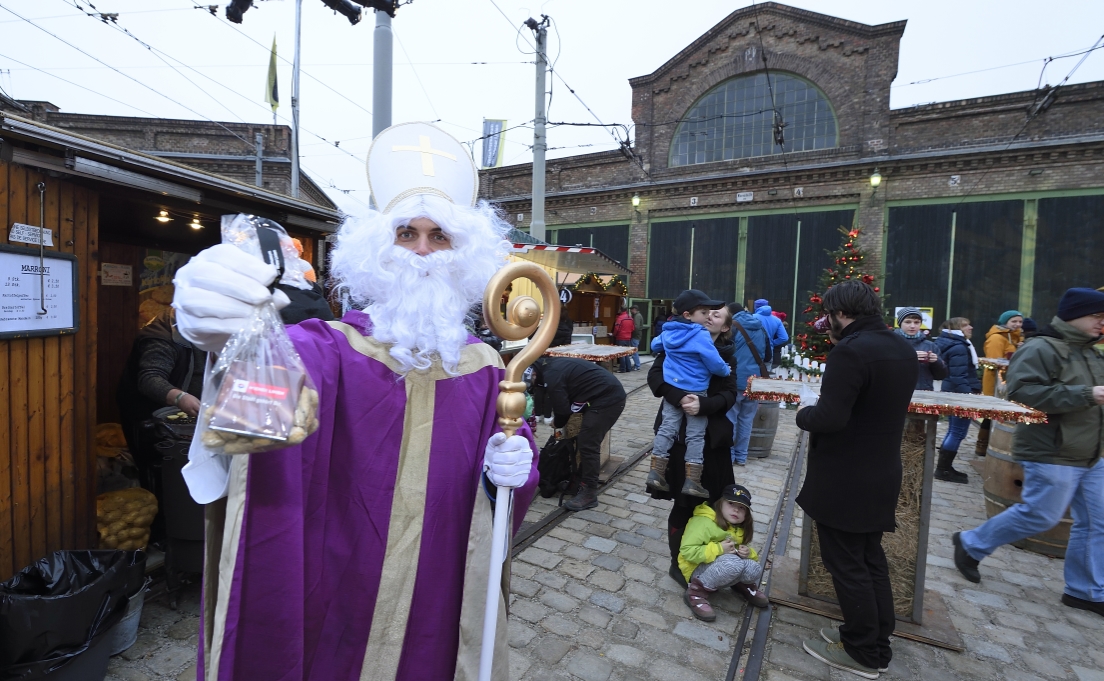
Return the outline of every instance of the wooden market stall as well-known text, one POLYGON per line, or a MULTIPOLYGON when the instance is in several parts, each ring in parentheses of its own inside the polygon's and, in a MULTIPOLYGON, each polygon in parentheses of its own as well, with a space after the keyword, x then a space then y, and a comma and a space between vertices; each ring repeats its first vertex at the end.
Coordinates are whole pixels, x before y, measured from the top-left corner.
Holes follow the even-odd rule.
POLYGON ((143 288, 143 273, 154 270, 160 286, 188 256, 219 240, 219 217, 225 213, 249 212, 279 221, 302 239, 305 257, 314 256, 319 269, 322 239, 337 227, 338 212, 14 116, 0 114, 0 295, 0 582, 55 549, 96 548, 95 505, 98 463, 94 437, 98 422, 115 420, 115 388, 139 325, 145 299, 164 306, 167 290, 154 299, 153 286, 143 288))

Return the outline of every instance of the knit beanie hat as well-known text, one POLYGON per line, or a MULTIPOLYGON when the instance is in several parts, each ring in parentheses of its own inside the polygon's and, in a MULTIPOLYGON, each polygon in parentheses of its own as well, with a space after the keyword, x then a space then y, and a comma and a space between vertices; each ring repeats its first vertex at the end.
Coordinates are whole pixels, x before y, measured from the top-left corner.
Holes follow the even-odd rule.
POLYGON ((1035 332, 1039 329, 1036 323, 1031 317, 1025 317, 1022 328, 1023 332, 1027 333, 1031 332, 1035 332))
POLYGON ((1021 317, 1025 316, 1017 310, 1009 310, 1004 312, 999 316, 998 321, 998 325, 1002 326, 1006 325, 1008 321, 1012 318, 1017 316, 1021 317))
POLYGON ((923 318, 920 310, 916 307, 903 307, 898 310, 897 315, 896 314, 898 326, 901 326, 902 322, 909 316, 916 316, 922 320, 923 318))
POLYGON ((1068 321, 1092 314, 1104 313, 1104 293, 1090 288, 1071 288, 1064 293, 1059 303, 1057 317, 1063 321, 1068 321))

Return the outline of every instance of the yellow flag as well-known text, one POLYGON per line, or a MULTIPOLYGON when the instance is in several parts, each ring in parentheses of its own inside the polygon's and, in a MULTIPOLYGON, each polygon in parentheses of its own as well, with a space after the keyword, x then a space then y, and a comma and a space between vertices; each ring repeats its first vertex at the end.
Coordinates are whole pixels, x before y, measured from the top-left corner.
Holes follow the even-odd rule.
POLYGON ((276 39, 274 35, 271 51, 266 88, 266 101, 270 104, 274 115, 279 105, 279 98, 277 72, 277 52, 276 39))

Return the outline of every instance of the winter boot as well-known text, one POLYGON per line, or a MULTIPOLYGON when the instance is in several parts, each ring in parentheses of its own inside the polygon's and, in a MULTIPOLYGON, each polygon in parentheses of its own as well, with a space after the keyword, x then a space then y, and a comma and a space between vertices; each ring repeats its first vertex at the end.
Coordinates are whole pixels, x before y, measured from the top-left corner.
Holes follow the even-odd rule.
POLYGON ((744 599, 749 605, 759 608, 766 608, 769 604, 769 600, 763 593, 759 591, 756 585, 748 583, 740 583, 732 586, 732 590, 744 599))
POLYGON ((697 578, 693 578, 690 582, 684 596, 684 600, 691 609, 694 616, 699 619, 704 621, 711 622, 716 619, 716 615, 708 600, 708 594, 713 591, 708 589, 697 578))
POLYGON ((680 568, 676 559, 672 559, 671 565, 669 569, 669 576, 684 588, 688 587, 685 577, 680 568))
POLYGON ((975 448, 975 455, 978 457, 982 457, 986 456, 990 433, 990 421, 985 420, 978 432, 975 448))
POLYGON ((574 497, 564 503, 563 507, 570 511, 578 511, 596 507, 598 504, 598 496, 596 488, 586 484, 580 484, 578 491, 574 497))
POLYGON ((665 479, 665 475, 668 463, 668 459, 654 455, 651 458, 651 469, 646 481, 646 486, 650 491, 669 492, 670 490, 669 486, 665 479))
POLYGON ((700 484, 703 467, 703 464, 685 463, 685 480, 681 492, 684 495, 688 495, 708 499, 710 493, 700 484))
POLYGON ((940 448, 937 466, 934 475, 935 479, 953 483, 963 484, 967 484, 968 480, 967 474, 957 471, 952 467, 952 463, 958 452, 940 448))

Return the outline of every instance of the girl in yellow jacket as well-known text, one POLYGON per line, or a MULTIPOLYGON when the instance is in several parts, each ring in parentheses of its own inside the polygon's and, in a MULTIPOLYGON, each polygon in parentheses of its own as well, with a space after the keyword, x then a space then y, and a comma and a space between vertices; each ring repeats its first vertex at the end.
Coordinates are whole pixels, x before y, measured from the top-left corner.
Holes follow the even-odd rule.
MULTIPOLYGON (((1008 359, 1023 343, 1022 328, 1024 317, 1018 310, 1008 310, 1001 314, 997 323, 987 332, 984 344, 984 355, 988 358, 1008 359)), ((975 448, 975 455, 981 457, 986 455, 991 426, 991 421, 986 419, 981 422, 975 448)), ((985 366, 982 381, 982 393, 990 396, 994 395, 998 372, 997 368, 985 366)))
POLYGON ((733 484, 725 488, 720 499, 713 504, 703 503, 696 508, 684 531, 678 561, 688 586, 684 599, 696 618, 706 621, 714 621, 716 616, 708 600, 708 594, 730 586, 752 606, 764 608, 768 605, 768 599, 757 591, 762 572, 755 549, 748 545, 753 536, 754 526, 751 510, 751 495, 745 487, 733 484))

